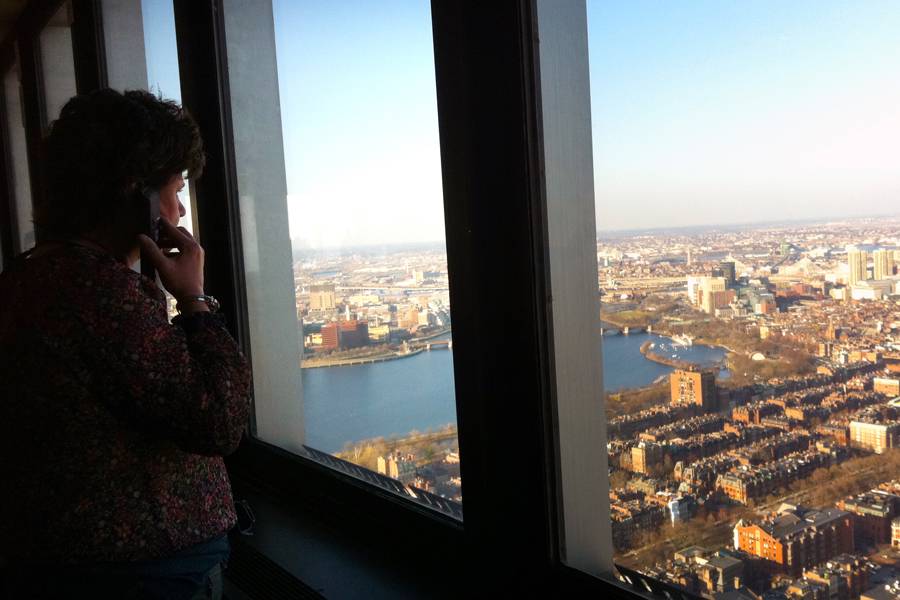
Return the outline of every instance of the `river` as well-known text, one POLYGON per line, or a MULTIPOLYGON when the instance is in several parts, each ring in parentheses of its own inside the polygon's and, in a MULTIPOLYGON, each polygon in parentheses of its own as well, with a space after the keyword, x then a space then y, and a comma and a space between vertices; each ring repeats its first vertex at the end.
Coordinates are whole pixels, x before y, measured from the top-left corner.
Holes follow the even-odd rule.
MULTIPOLYGON (((405 435, 414 430, 436 429, 456 421, 453 376, 452 350, 440 349, 390 361, 371 364, 301 370, 302 376, 307 445, 331 453, 338 451, 348 442, 380 436, 405 435)), ((705 346, 680 347, 671 345, 670 340, 654 334, 641 333, 627 336, 609 335, 603 337, 604 389, 617 390, 648 385, 671 372, 673 368, 647 360, 640 352, 641 345, 650 338, 657 344, 656 351, 661 354, 676 354, 679 359, 702 364, 710 364, 720 360, 726 354, 724 349, 705 346)))

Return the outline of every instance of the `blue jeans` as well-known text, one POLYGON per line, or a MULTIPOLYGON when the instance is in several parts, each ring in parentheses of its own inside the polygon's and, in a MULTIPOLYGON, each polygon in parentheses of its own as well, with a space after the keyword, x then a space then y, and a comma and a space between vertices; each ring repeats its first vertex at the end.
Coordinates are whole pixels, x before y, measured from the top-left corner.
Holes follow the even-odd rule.
POLYGON ((187 548, 172 556, 160 559, 125 563, 104 563, 81 565, 26 564, 11 563, 8 574, 8 599, 30 599, 69 598, 159 600, 220 600, 222 593, 222 563, 226 561, 231 551, 226 534, 209 541, 187 548))

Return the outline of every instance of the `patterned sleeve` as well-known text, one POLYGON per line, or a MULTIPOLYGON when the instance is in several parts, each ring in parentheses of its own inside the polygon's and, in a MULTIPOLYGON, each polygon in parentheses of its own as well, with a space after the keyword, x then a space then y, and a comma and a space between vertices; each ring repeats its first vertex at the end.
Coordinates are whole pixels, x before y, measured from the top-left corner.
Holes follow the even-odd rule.
POLYGON ((107 293, 101 301, 103 308, 102 315, 91 318, 93 311, 84 311, 85 323, 91 341, 87 346, 99 396, 114 413, 132 426, 153 436, 172 440, 185 451, 209 456, 229 454, 237 448, 249 416, 250 371, 247 361, 217 315, 206 313, 178 317, 170 324, 156 288, 139 276, 117 273, 104 287, 107 293))

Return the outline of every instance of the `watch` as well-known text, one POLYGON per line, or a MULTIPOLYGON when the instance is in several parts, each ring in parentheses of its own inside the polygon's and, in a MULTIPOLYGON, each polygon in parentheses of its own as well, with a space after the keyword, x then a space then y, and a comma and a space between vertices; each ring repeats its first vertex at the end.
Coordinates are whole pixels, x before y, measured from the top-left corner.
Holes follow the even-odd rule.
POLYGON ((176 309, 180 313, 182 312, 181 305, 187 302, 202 302, 206 303, 211 313, 215 313, 219 311, 220 305, 219 301, 211 295, 192 295, 180 298, 177 300, 176 309))

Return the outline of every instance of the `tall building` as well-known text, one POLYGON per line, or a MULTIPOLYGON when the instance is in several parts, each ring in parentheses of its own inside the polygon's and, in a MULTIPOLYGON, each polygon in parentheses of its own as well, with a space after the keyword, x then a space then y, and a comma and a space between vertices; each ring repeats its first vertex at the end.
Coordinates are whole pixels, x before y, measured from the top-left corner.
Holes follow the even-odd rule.
POLYGON ((336 349, 340 347, 340 327, 338 323, 334 322, 330 322, 322 326, 321 331, 322 340, 321 349, 336 349))
POLYGON ((725 277, 702 277, 699 282, 699 288, 697 292, 699 298, 698 302, 703 310, 708 313, 712 313, 716 308, 720 308, 729 304, 734 297, 734 292, 727 290, 726 281, 725 277))
POLYGON ((719 290, 715 291, 707 291, 704 295, 701 307, 704 311, 710 314, 715 313, 716 309, 728 307, 735 299, 736 295, 734 290, 719 290))
POLYGON ((646 475, 649 475, 656 464, 660 463, 663 459, 664 455, 663 447, 658 444, 650 442, 641 442, 631 450, 632 458, 632 471, 646 475))
POLYGON ((710 371, 693 371, 677 369, 670 375, 671 405, 694 405, 702 407, 704 411, 714 411, 717 407, 717 392, 714 373, 710 371))
POLYGON ((704 277, 694 276, 689 276, 687 279, 687 293, 689 301, 694 305, 700 305, 700 291, 704 277))
POLYGON ((736 281, 736 266, 734 261, 723 261, 719 263, 719 269, 722 274, 722 276, 726 281, 726 286, 733 286, 736 281))
POLYGON ((850 421, 850 441, 853 446, 870 450, 877 454, 882 454, 887 449, 897 447, 900 443, 900 423, 896 422, 880 423, 874 423, 858 421, 850 421))
POLYGON ((848 247, 847 251, 850 274, 848 284, 853 285, 861 281, 868 280, 867 269, 868 256, 867 252, 852 247, 848 247))
POLYGON ((874 279, 879 280, 892 276, 894 273, 894 261, 893 250, 879 249, 873 252, 874 279))
POLYGON ((368 322, 359 320, 352 320, 348 321, 344 321, 340 323, 340 348, 345 349, 354 348, 368 345, 369 339, 368 322))
POLYGON ((310 302, 309 306, 311 311, 330 311, 334 310, 336 305, 335 290, 335 286, 330 284, 325 284, 321 285, 314 285, 310 286, 310 302))

